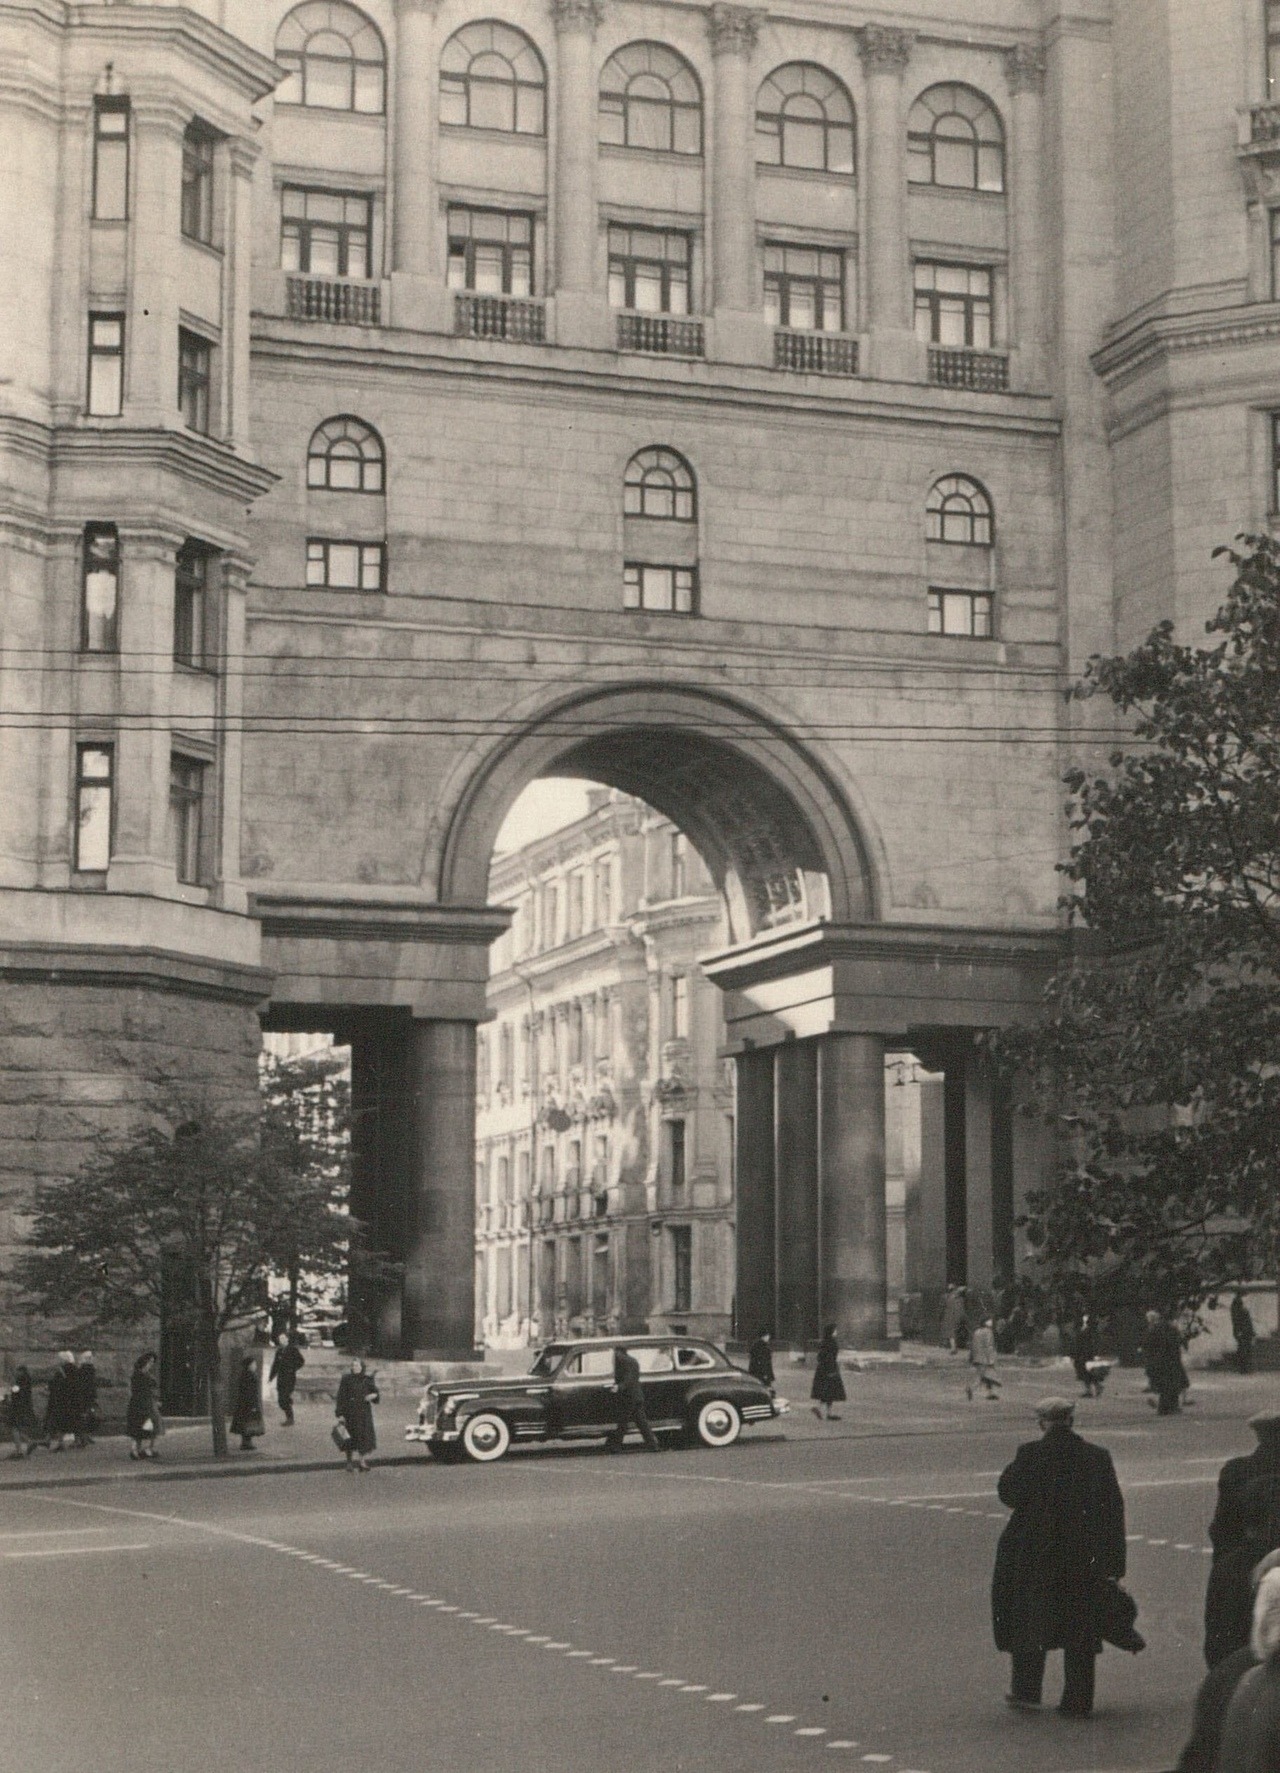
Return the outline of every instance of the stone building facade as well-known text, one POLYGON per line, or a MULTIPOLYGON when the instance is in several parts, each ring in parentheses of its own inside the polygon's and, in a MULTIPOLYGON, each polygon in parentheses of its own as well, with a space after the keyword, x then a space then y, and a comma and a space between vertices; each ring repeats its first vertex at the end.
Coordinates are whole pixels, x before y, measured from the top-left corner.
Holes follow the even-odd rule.
POLYGON ((584 819, 496 860, 490 879, 491 902, 512 908, 512 928, 495 944, 488 996, 492 1019, 480 1029, 477 1072, 476 1337, 491 1346, 518 1346, 552 1334, 669 1328, 722 1337, 731 1331, 733 1304, 733 1083, 721 1052, 725 1036, 719 992, 701 975, 698 956, 723 945, 723 907, 715 883, 681 832, 631 797, 598 789, 584 819))
POLYGON ((645 0, 505 0, 496 17, 459 0, 8 1, 0 7, 0 97, 11 168, 0 194, 0 1138, 0 1242, 13 1239, 32 1178, 69 1169, 94 1129, 135 1115, 167 1078, 237 1095, 251 1086, 258 1028, 325 1030, 353 1046, 357 1205, 403 1268, 377 1315, 386 1348, 454 1350, 471 1342, 475 1044, 492 944, 509 920, 487 891, 494 836, 527 782, 558 770, 637 794, 690 835, 727 905, 728 940, 706 971, 722 993, 738 1093, 738 1308, 798 1337, 827 1314, 852 1338, 885 1329, 884 1052, 911 1051, 943 1083, 943 1267, 982 1283, 1016 1262, 1011 1213, 1044 1159, 984 1075, 974 1033, 1032 1010, 1059 938, 1060 770, 1095 741, 1061 691, 1092 652, 1126 644, 1166 612, 1192 633, 1221 590, 1207 548, 1274 512, 1280 384, 1274 7, 1259 0, 1003 0, 745 7, 645 0))

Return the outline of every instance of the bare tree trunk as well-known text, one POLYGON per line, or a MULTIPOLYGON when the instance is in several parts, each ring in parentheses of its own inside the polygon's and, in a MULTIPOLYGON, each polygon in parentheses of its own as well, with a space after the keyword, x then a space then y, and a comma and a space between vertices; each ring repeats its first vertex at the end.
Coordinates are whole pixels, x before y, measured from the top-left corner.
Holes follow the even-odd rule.
POLYGON ((208 1381, 209 1402, 213 1453, 216 1459, 226 1456, 228 1449, 227 1437, 225 1388, 220 1341, 216 1326, 211 1317, 202 1314, 202 1336, 208 1381))

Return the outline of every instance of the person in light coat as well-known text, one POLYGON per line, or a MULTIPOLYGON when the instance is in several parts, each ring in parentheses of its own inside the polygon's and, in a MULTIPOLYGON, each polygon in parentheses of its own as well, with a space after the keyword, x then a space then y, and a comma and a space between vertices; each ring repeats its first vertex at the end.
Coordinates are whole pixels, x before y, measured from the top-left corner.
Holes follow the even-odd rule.
POLYGON ((971 1402, 974 1394, 974 1378, 981 1385, 988 1401, 996 1401, 1002 1383, 993 1375, 997 1356, 992 1318, 987 1318, 974 1330, 971 1340, 968 1359, 972 1372, 966 1388, 967 1394, 971 1402))

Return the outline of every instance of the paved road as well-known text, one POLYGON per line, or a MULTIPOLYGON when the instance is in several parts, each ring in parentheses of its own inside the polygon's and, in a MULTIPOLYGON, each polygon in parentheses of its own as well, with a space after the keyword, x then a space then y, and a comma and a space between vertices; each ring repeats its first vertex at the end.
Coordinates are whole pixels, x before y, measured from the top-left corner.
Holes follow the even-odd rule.
POLYGON ((1152 1648, 1138 1659, 1106 1653, 1092 1723, 1005 1711, 1006 1666, 991 1649, 985 1596, 1001 1520, 993 1479, 1027 1429, 1026 1401, 1044 1382, 1032 1376, 987 1410, 933 1375, 896 1392, 856 1380, 841 1424, 794 1423, 790 1439, 756 1437, 729 1451, 605 1457, 593 1450, 526 1452, 488 1469, 398 1463, 358 1477, 341 1471, 27 1489, 0 1496, 0 1688, 7 1703, 0 1768, 45 1773, 204 1773, 336 1773, 354 1763, 379 1773, 447 1767, 457 1773, 576 1773, 619 1766, 641 1773, 742 1773, 839 1763, 903 1773, 1069 1773, 1171 1766, 1197 1678, 1207 1512, 1219 1459, 1250 1442, 1239 1421, 1260 1399, 1223 1380, 1202 1386, 1200 1414, 1160 1422, 1145 1410, 1132 1382, 1081 1422, 1116 1454, 1129 1501, 1130 1575, 1152 1648))

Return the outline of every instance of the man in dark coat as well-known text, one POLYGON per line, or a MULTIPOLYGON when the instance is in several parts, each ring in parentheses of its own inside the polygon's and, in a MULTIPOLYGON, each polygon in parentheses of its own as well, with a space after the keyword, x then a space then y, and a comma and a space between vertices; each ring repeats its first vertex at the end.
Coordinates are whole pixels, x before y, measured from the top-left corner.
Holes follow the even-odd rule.
POLYGON ((640 1433, 647 1450, 655 1453, 661 1450, 648 1421, 638 1362, 624 1347, 614 1346, 614 1389, 616 1405, 615 1429, 607 1441, 609 1452, 621 1452, 625 1434, 629 1425, 633 1423, 640 1433))
POLYGON ((1248 1642, 1252 1603, 1249 1575, 1257 1560, 1280 1544, 1280 1413, 1269 1411, 1250 1419, 1259 1445, 1251 1453, 1229 1459, 1220 1470, 1216 1508, 1208 1533, 1214 1554, 1206 1592, 1204 1655, 1211 1668, 1248 1642))
POLYGON ((1092 1710, 1096 1656, 1100 1647, 1096 1602, 1100 1583, 1124 1576, 1126 1564, 1125 1506, 1109 1453, 1073 1432, 1074 1405, 1062 1398, 1046 1398, 1036 1407, 1043 1438, 1021 1446, 998 1482, 999 1498, 1014 1511, 999 1541, 991 1591, 996 1648, 1012 1655, 1011 1705, 1028 1708, 1040 1705, 1047 1650, 1063 1649, 1065 1682, 1059 1712, 1085 1718, 1092 1710))
POLYGON ((748 1372, 762 1383, 772 1388, 775 1383, 775 1378, 771 1346, 771 1333, 766 1329, 761 1329, 750 1347, 748 1355, 748 1372))
POLYGON ((1156 1396, 1156 1407, 1159 1414, 1178 1413, 1182 1396, 1188 1387, 1187 1375, 1183 1365, 1181 1340, 1173 1323, 1155 1310, 1148 1310, 1142 1348, 1145 1368, 1149 1383, 1156 1396))
POLYGON ((286 1426, 294 1426, 293 1400, 298 1372, 305 1363, 305 1358, 297 1344, 296 1337, 280 1335, 267 1380, 275 1383, 277 1398, 286 1426))
POLYGON ((74 1373, 75 1417, 75 1440, 78 1447, 85 1448, 90 1445, 98 1423, 98 1380, 92 1351, 85 1351, 80 1354, 74 1373))
POLYGON ((1236 1361, 1238 1369, 1243 1375, 1252 1372, 1252 1358, 1256 1332, 1252 1316, 1241 1292, 1237 1290, 1232 1300, 1230 1311, 1230 1322, 1236 1345, 1236 1361))

